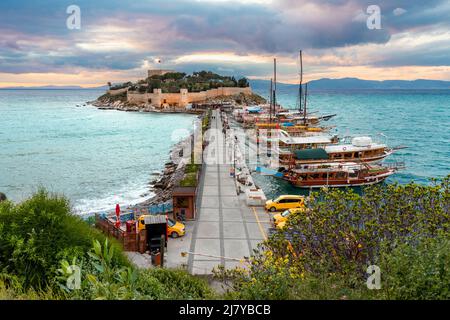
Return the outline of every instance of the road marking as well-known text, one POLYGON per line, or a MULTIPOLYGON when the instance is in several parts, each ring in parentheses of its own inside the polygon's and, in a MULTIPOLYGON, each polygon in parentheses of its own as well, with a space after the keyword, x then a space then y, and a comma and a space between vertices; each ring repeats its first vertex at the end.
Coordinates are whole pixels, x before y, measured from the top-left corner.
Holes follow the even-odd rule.
POLYGON ((261 234, 262 234, 265 241, 267 240, 267 236, 262 226, 256 211, 254 207, 252 207, 253 212, 257 221, 261 234))
POLYGON ((236 258, 220 256, 215 255, 207 254, 192 252, 181 252, 181 256, 184 257, 185 257, 188 255, 195 255, 199 256, 216 258, 235 261, 242 262, 246 259, 242 258, 236 258))

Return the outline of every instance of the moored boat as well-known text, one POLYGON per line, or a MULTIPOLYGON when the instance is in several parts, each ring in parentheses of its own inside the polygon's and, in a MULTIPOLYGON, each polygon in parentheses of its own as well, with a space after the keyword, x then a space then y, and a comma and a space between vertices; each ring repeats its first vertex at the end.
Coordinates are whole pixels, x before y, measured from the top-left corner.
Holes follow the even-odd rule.
POLYGON ((373 142, 370 137, 356 137, 349 143, 330 145, 320 148, 314 150, 310 149, 298 150, 293 155, 291 164, 293 167, 305 164, 320 164, 332 162, 349 162, 354 161, 375 164, 380 162, 395 151, 395 149, 389 147, 384 144, 373 142))
POLYGON ((402 166, 398 165, 385 166, 377 165, 372 166, 364 163, 347 162, 345 163, 332 163, 324 165, 306 165, 301 168, 289 170, 283 175, 283 179, 289 181, 293 186, 301 188, 341 187, 346 187, 370 185, 383 182, 387 178, 396 172, 402 166))

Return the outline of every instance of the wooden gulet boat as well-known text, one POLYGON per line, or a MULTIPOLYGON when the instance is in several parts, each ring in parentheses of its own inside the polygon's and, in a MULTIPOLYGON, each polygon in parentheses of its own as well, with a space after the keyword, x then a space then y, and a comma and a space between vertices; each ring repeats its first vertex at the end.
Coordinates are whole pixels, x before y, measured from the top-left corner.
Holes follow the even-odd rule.
POLYGON ((371 166, 365 163, 348 162, 346 163, 333 163, 325 165, 312 165, 304 167, 300 169, 287 170, 283 175, 283 179, 289 181, 293 186, 301 188, 341 187, 346 187, 370 185, 383 182, 388 177, 396 172, 401 167, 396 165, 386 166, 377 165, 371 166))
POLYGON ((276 69, 274 70, 275 90, 270 89, 271 95, 271 101, 269 111, 269 117, 265 116, 255 117, 254 126, 256 130, 253 137, 256 141, 259 150, 267 154, 268 158, 261 161, 262 166, 257 166, 255 170, 264 175, 269 175, 286 180, 296 187, 303 188, 340 187, 362 186, 380 183, 400 169, 404 167, 403 163, 380 165, 383 160, 397 150, 405 148, 404 146, 390 148, 385 144, 373 142, 370 137, 357 137, 352 139, 351 143, 343 141, 329 133, 330 128, 316 126, 319 122, 326 121, 336 115, 314 116, 307 112, 307 83, 303 86, 302 52, 300 51, 300 63, 298 105, 298 111, 284 111, 274 112, 276 104, 276 69))
POLYGON ((396 148, 389 148, 384 144, 378 143, 374 143, 370 137, 355 137, 350 144, 341 144, 329 145, 322 148, 299 150, 293 153, 292 158, 286 164, 290 167, 294 168, 306 164, 323 164, 331 162, 336 162, 341 163, 354 161, 375 164, 379 163, 388 156, 395 152, 396 148))
MULTIPOLYGON (((280 129, 280 134, 277 138, 277 144, 271 144, 270 147, 271 152, 273 153, 276 160, 276 166, 282 166, 289 167, 292 162, 292 158, 294 153, 299 150, 311 149, 324 148, 329 145, 337 144, 339 141, 338 137, 327 134, 319 133, 312 133, 307 135, 301 136, 291 136, 286 132, 280 129)), ((273 167, 275 166, 271 165, 273 167)))

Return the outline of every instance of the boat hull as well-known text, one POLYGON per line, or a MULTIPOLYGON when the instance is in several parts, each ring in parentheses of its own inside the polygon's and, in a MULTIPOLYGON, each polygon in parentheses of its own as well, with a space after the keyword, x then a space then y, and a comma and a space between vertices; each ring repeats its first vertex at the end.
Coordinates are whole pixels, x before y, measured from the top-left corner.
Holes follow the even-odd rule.
POLYGON ((314 182, 294 183, 291 184, 295 187, 300 188, 310 189, 311 188, 334 187, 338 188, 347 187, 351 187, 364 186, 371 185, 383 182, 386 178, 386 177, 377 180, 371 181, 367 181, 363 179, 358 179, 347 181, 348 180, 338 181, 330 181, 329 180, 328 185, 326 181, 319 182, 321 181, 314 182))
POLYGON ((311 180, 287 180, 294 186, 300 188, 304 188, 308 189, 312 188, 333 187, 339 188, 340 187, 351 187, 364 186, 376 184, 383 182, 384 180, 395 172, 393 169, 388 171, 377 175, 361 177, 353 178, 330 179, 328 180, 324 179, 320 180, 319 179, 311 180))
MULTIPOLYGON (((302 165, 319 164, 338 163, 342 163, 350 161, 355 161, 362 162, 370 164, 378 164, 382 162, 385 158, 391 154, 393 153, 391 152, 385 152, 385 153, 378 156, 372 157, 363 158, 347 159, 336 159, 330 160, 332 159, 318 160, 310 160, 302 161, 298 160, 296 161, 296 165, 300 166, 302 165)), ((279 162, 282 163, 282 161, 279 162)))

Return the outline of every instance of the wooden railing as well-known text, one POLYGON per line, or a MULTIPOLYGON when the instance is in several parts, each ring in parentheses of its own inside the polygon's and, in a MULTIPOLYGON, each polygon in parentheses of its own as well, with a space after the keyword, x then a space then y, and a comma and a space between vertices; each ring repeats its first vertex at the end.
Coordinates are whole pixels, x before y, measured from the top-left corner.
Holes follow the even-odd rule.
POLYGON ((143 246, 146 242, 146 237, 145 232, 139 235, 136 231, 130 232, 126 231, 116 227, 114 223, 105 217, 96 214, 95 219, 95 226, 99 229, 105 234, 111 237, 115 238, 122 244, 125 251, 141 251, 143 246))

